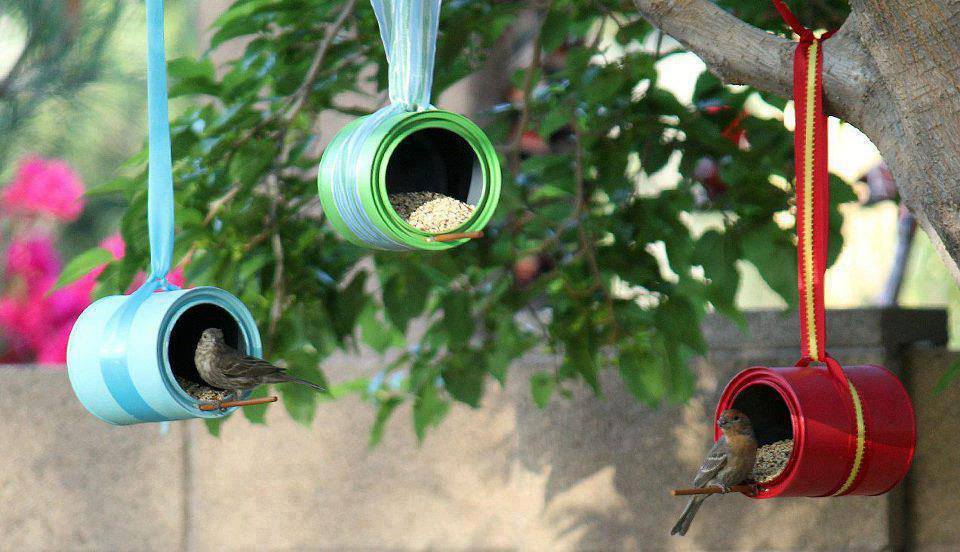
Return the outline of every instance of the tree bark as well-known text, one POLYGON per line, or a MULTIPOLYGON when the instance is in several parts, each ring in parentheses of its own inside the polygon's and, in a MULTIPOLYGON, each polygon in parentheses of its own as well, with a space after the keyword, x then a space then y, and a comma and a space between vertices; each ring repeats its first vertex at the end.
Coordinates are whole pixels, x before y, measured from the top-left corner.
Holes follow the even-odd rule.
MULTIPOLYGON (((960 284, 960 74, 960 0, 851 0, 851 13, 837 35, 824 43, 824 87, 828 112, 859 128, 875 143, 892 171, 902 198, 929 236, 955 279, 960 284)), ((707 0, 633 0, 641 15, 701 57, 713 73, 730 84, 744 84, 790 98, 794 43, 747 24, 707 0)))

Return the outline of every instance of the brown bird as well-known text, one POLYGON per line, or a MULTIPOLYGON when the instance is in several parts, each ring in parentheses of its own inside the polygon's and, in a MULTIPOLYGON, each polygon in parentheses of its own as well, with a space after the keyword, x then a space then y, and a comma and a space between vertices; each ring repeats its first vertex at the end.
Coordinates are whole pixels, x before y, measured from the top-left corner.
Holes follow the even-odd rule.
POLYGON ((315 383, 288 375, 284 369, 264 360, 242 354, 225 343, 222 330, 215 328, 207 328, 202 334, 195 352, 195 363, 200 376, 209 386, 234 392, 238 398, 246 391, 266 383, 292 382, 308 386, 320 392, 326 391, 323 387, 315 383))
MULTIPOLYGON (((699 488, 714 485, 720 486, 724 492, 729 492, 729 487, 742 483, 748 479, 753 470, 756 458, 757 444, 750 420, 741 411, 729 409, 722 412, 717 422, 723 433, 709 452, 693 481, 693 486, 699 488)), ((671 535, 678 534, 682 536, 686 534, 694 517, 703 502, 709 495, 695 495, 688 503, 680 518, 671 530, 671 535)))

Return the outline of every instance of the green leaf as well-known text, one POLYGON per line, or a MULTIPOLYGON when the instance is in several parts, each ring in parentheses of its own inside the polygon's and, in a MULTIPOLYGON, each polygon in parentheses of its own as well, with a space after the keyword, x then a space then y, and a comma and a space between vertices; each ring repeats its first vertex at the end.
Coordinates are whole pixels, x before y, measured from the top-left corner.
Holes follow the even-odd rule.
POLYGON ((583 76, 583 85, 582 96, 585 101, 596 103, 601 103, 613 97, 621 88, 625 84, 626 76, 622 69, 614 65, 602 68, 597 66, 590 67, 583 76))
POLYGON ((391 347, 401 347, 405 344, 404 335, 397 330, 390 324, 382 320, 378 319, 378 311, 375 305, 370 301, 362 312, 358 320, 361 331, 361 340, 377 352, 381 354, 385 352, 391 347))
POLYGON ((198 59, 190 57, 182 57, 170 60, 167 64, 168 75, 173 78, 180 79, 184 79, 201 77, 213 79, 215 69, 213 63, 208 59, 198 59))
POLYGON ((219 418, 204 418, 204 422, 207 429, 210 434, 215 437, 219 437, 221 433, 221 429, 222 425, 226 418, 221 417, 219 418))
POLYGON ((755 265, 766 283, 778 294, 782 297, 791 308, 796 307, 797 297, 796 281, 797 275, 797 265, 795 247, 786 234, 772 223, 763 226, 744 233, 740 240, 743 258, 755 265))
POLYGON ((378 445, 382 439, 384 430, 387 422, 397 407, 403 402, 401 398, 391 397, 385 401, 381 402, 376 414, 375 420, 370 433, 368 444, 371 447, 378 445))
POLYGON ((413 409, 413 416, 414 428, 418 441, 422 442, 425 437, 426 429, 431 426, 435 426, 439 424, 446 415, 449 409, 449 403, 441 398, 436 387, 428 383, 422 387, 414 402, 413 409))
POLYGON ((537 373, 532 376, 530 380, 531 391, 535 404, 542 409, 546 407, 549 402, 554 390, 557 381, 553 375, 544 373, 537 373))
MULTIPOLYGON (((240 409, 242 411, 245 418, 254 424, 264 424, 266 414, 269 404, 263 404, 244 407, 240 409)), ((269 389, 267 385, 261 385, 253 390, 248 397, 251 398, 267 397, 269 389)))
POLYGON ((87 275, 96 268, 109 263, 114 260, 113 254, 108 250, 98 247, 94 247, 74 257, 63 270, 50 292, 55 291, 63 287, 73 283, 87 275))
POLYGON ((548 13, 541 30, 541 45, 544 50, 548 52, 557 49, 566 39, 570 22, 570 14, 560 9, 552 9, 548 13))
POLYGON ((700 330, 700 317, 689 299, 681 295, 676 294, 671 296, 657 308, 655 318, 657 327, 664 333, 667 338, 684 344, 701 354, 707 353, 707 347, 700 330))
POLYGON ((951 362, 939 379, 934 389, 935 393, 939 394, 945 391, 953 381, 960 377, 960 357, 951 362))
POLYGON ((394 325, 402 332, 406 331, 409 321, 422 313, 425 307, 429 288, 423 285, 423 278, 421 273, 412 266, 407 266, 388 279, 383 289, 383 300, 387 316, 394 325))
POLYGON ((737 307, 735 300, 740 281, 740 275, 736 265, 739 255, 737 244, 729 235, 722 234, 713 229, 701 235, 694 249, 694 262, 699 262, 703 268, 706 276, 710 280, 707 289, 707 297, 718 311, 724 314, 742 325, 746 322, 744 317, 737 307))
POLYGON ((480 405, 480 400, 483 394, 485 379, 485 364, 483 356, 470 354, 452 355, 446 359, 441 369, 441 373, 446 389, 454 399, 476 408, 480 405))
POLYGON ((85 197, 93 197, 128 191, 139 183, 137 180, 124 177, 118 177, 106 182, 88 188, 84 193, 85 197))
POLYGON ((315 416, 318 395, 316 391, 304 385, 293 383, 282 383, 275 386, 280 393, 283 399, 283 403, 285 408, 293 420, 307 427, 311 426, 313 420, 315 416))
POLYGON ((470 300, 466 295, 456 292, 445 294, 440 303, 443 309, 443 329, 449 337, 452 344, 464 344, 468 342, 474 333, 475 327, 470 307, 470 300))
POLYGON ((511 363, 531 347, 535 342, 531 336, 519 330, 510 316, 503 316, 498 319, 495 331, 495 336, 491 343, 492 348, 487 355, 487 371, 503 385, 506 377, 506 372, 511 363))
POLYGON ((357 321, 368 299, 364 291, 367 274, 363 272, 356 274, 349 285, 344 289, 336 292, 331 309, 333 316, 333 323, 337 339, 341 340, 346 336, 352 334, 357 321))
POLYGON ((668 393, 667 372, 670 368, 665 366, 662 358, 661 358, 635 346, 621 348, 619 360, 619 372, 628 390, 635 398, 649 405, 654 405, 668 393))
POLYGON ((598 369, 595 362, 594 353, 591 348, 587 339, 580 335, 578 335, 569 340, 565 341, 565 347, 566 351, 564 364, 574 372, 580 375, 596 394, 600 394, 601 390, 598 378, 598 369))

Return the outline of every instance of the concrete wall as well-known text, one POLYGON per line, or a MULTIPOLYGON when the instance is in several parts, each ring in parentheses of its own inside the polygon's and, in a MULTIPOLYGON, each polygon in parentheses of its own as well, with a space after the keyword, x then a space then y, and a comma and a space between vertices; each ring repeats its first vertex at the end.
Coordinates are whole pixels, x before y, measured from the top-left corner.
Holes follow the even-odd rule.
MULTIPOLYGON (((115 428, 93 419, 74 399, 62 370, 0 368, 0 550, 248 550, 443 549, 567 550, 898 549, 950 550, 960 548, 960 505, 956 445, 960 405, 960 385, 934 396, 933 386, 953 357, 937 347, 945 341, 945 317, 939 312, 849 311, 831 317, 831 352, 848 363, 876 362, 901 371, 914 390, 920 433, 917 458, 908 482, 882 497, 754 501, 740 496, 715 497, 705 504, 688 538, 669 537, 668 531, 684 504, 666 491, 689 480, 710 443, 709 417, 721 388, 738 369, 755 364, 784 364, 796 360, 795 319, 771 313, 750 316, 750 338, 714 320, 705 329, 713 346, 710 358, 697 362, 698 392, 687 404, 650 409, 631 400, 612 372, 605 379, 602 400, 580 389, 571 400, 555 400, 542 412, 531 404, 526 374, 553 361, 546 358, 529 358, 514 369, 504 390, 491 386, 480 410, 456 406, 447 420, 418 448, 410 426, 409 412, 396 413, 379 448, 365 446, 373 409, 353 398, 322 405, 312 429, 292 424, 280 404, 270 408, 267 426, 252 426, 239 416, 225 424, 221 438, 210 437, 200 422, 174 423, 166 434, 156 425, 115 428)), ((378 359, 339 359, 327 366, 334 380, 372 372, 378 359)))

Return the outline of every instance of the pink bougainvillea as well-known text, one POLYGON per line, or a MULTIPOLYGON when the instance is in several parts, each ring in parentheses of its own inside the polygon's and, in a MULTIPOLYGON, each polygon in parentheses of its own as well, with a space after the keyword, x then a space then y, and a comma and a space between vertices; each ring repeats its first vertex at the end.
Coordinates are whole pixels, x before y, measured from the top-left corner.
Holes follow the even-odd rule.
POLYGON ((83 209, 83 199, 84 187, 80 178, 65 162, 58 160, 48 160, 35 156, 31 156, 22 161, 11 184, 5 188, 0 196, 0 206, 9 214, 38 215, 46 215, 62 221, 75 221, 83 209))
POLYGON ((15 239, 7 248, 4 265, 6 277, 20 277, 32 287, 47 288, 56 278, 61 268, 60 258, 49 236, 31 236, 31 237, 15 239))
MULTIPOLYGON (((62 222, 75 220, 82 211, 83 184, 65 162, 31 157, 21 163, 12 183, 0 191, 0 222, 4 223, 0 244, 0 363, 23 363, 64 364, 70 331, 77 318, 91 302, 97 278, 103 271, 106 265, 95 268, 78 280, 51 293, 64 264, 52 238, 50 220, 62 222)), ((103 240, 99 246, 110 251, 115 259, 122 259, 125 253, 125 243, 117 233, 103 240)), ((179 287, 185 285, 182 267, 170 272, 168 280, 179 287)), ((136 278, 129 291, 136 289, 146 278, 142 272, 136 278)))

